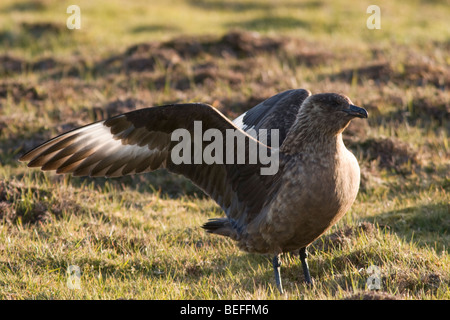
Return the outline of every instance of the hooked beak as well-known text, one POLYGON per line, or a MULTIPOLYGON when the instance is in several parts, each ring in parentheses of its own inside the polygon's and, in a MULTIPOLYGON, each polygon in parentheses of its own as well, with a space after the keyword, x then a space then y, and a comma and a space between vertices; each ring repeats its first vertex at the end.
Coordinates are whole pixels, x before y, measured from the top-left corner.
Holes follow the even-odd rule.
POLYGON ((354 117, 364 118, 368 118, 368 112, 363 108, 355 106, 350 104, 350 108, 348 109, 342 110, 345 112, 350 115, 354 117))

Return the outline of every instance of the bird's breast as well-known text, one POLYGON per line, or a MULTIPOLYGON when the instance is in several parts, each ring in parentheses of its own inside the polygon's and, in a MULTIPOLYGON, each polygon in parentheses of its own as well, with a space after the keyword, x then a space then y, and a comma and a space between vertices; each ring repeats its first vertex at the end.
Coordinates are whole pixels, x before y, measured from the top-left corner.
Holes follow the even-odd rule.
POLYGON ((353 155, 349 152, 325 162, 326 159, 313 159, 305 161, 301 166, 291 166, 291 172, 285 175, 283 185, 267 216, 266 225, 262 227, 273 230, 267 240, 276 243, 284 252, 300 248, 309 244, 321 235, 341 218, 350 207, 356 197, 359 186, 359 167, 353 155))

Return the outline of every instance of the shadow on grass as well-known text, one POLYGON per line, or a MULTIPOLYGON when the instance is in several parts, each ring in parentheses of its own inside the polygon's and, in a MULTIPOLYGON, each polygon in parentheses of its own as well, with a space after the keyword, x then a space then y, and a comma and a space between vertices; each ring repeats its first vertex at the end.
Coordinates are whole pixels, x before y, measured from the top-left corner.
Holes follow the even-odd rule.
POLYGON ((263 17, 252 19, 246 21, 238 22, 234 22, 227 24, 227 27, 245 29, 245 30, 262 31, 274 30, 276 31, 293 29, 300 28, 308 28, 311 26, 307 23, 299 19, 291 17, 277 17, 263 16, 263 17))
POLYGON ((42 11, 46 9, 46 5, 45 2, 41 1, 33 0, 34 1, 30 1, 13 3, 2 10, 5 12, 9 12, 8 13, 17 11, 22 12, 37 12, 42 11))
POLYGON ((415 243, 421 247, 429 247, 434 248, 438 252, 444 250, 449 251, 450 241, 450 205, 444 201, 427 205, 413 206, 402 209, 389 211, 367 220, 377 223, 381 226, 386 226, 390 231, 394 232, 406 241, 410 241, 415 243))
POLYGON ((272 10, 276 7, 280 6, 300 9, 306 9, 310 8, 313 9, 321 7, 324 3, 320 1, 308 1, 300 3, 295 3, 288 1, 265 2, 259 1, 254 1, 250 2, 246 1, 222 1, 200 0, 189 0, 188 3, 193 6, 207 10, 231 11, 235 12, 239 12, 257 10, 263 10, 267 11, 272 10))
POLYGON ((106 184, 112 185, 114 188, 121 189, 128 189, 144 193, 158 193, 163 197, 167 197, 172 199, 176 199, 185 196, 193 196, 202 198, 207 197, 198 187, 185 177, 171 173, 163 169, 153 172, 126 176, 115 178, 109 178, 73 177, 71 179, 71 184, 76 187, 92 183, 97 187, 99 187, 104 190, 106 184))
MULTIPOLYGON (((107 190, 112 188, 119 191, 125 190, 136 191, 142 193, 150 193, 148 194, 158 193, 160 197, 164 198, 177 199, 186 196, 190 196, 198 198, 207 198, 208 196, 198 187, 185 177, 171 173, 163 169, 161 169, 153 172, 126 176, 114 178, 92 177, 75 177, 71 175, 59 175, 53 178, 55 184, 62 184, 67 183, 76 188, 80 188, 92 185, 94 190, 107 190), (67 178, 67 182, 62 181, 67 178)), ((26 173, 15 176, 19 180, 23 179, 26 173)), ((36 173, 44 175, 45 173, 36 169, 36 173)))
POLYGON ((149 24, 147 25, 140 25, 135 27, 130 30, 133 33, 137 33, 156 32, 178 32, 182 31, 176 26, 157 24, 149 24))

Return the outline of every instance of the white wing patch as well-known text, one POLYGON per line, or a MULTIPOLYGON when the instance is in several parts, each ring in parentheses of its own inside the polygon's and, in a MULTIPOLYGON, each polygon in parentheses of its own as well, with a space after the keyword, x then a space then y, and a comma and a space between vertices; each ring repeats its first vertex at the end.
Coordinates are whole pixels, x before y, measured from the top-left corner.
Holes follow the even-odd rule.
POLYGON ((251 127, 245 124, 244 123, 243 121, 246 114, 245 112, 238 117, 233 120, 234 125, 235 125, 239 128, 244 131, 247 131, 251 129, 254 129, 255 126, 254 125, 252 126, 251 127))
POLYGON ((244 119, 245 114, 246 113, 242 114, 238 117, 233 120, 234 125, 241 129, 245 131, 244 128, 243 117, 244 119))
MULTIPOLYGON (((126 139, 133 134, 143 136, 146 132, 145 128, 141 128, 137 129, 132 125, 113 135, 110 128, 104 125, 104 120, 69 132, 51 140, 37 149, 30 152, 25 160, 31 160, 29 166, 35 167, 42 166, 42 170, 56 170, 57 173, 67 173, 71 172, 78 176, 83 175, 112 177, 143 172, 151 171, 152 160, 163 155, 159 149, 149 149, 148 145, 126 144, 130 139, 126 139)), ((158 164, 162 164, 160 160, 158 164)))
POLYGON ((263 139, 263 143, 267 145, 267 130, 262 130, 254 131, 255 129, 255 125, 250 126, 245 124, 244 123, 243 121, 246 114, 245 112, 238 117, 233 120, 233 123, 239 128, 249 134, 253 137, 260 141, 263 139))

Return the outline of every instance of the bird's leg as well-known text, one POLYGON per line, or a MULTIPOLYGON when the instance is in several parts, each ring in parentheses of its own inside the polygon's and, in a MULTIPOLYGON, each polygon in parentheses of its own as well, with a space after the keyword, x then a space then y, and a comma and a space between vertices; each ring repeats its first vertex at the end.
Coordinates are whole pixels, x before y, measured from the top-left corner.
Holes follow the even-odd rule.
POLYGON ((274 273, 275 275, 275 279, 277 287, 281 294, 283 294, 282 281, 281 282, 280 272, 280 268, 281 264, 280 255, 278 254, 279 255, 275 255, 272 262, 273 262, 274 273))
POLYGON ((300 259, 302 264, 302 265, 305 281, 308 285, 312 285, 312 282, 310 274, 309 269, 307 262, 307 258, 308 254, 305 246, 299 250, 300 259))

